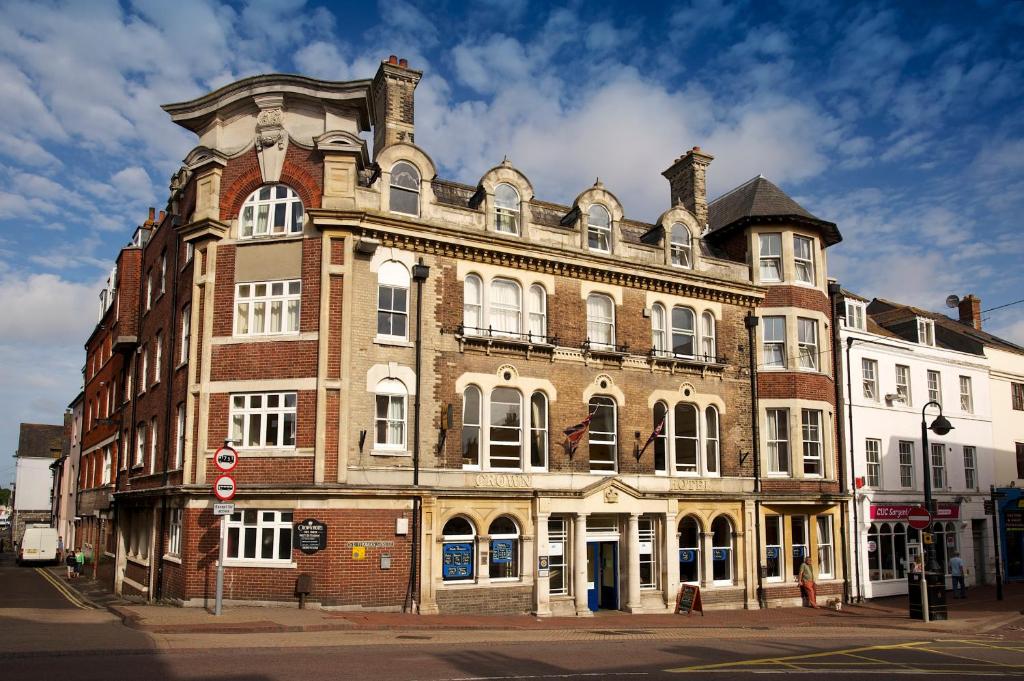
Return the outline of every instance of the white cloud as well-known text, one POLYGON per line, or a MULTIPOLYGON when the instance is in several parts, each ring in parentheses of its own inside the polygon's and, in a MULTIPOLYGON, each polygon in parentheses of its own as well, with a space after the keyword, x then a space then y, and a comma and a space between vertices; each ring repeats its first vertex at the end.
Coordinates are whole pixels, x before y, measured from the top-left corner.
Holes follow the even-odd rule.
POLYGON ((5 322, 0 328, 0 344, 25 343, 33 347, 58 346, 73 341, 80 347, 97 319, 98 303, 98 294, 101 284, 100 280, 90 283, 76 283, 52 274, 29 274, 19 271, 0 274, 0 299, 3 303, 5 322))

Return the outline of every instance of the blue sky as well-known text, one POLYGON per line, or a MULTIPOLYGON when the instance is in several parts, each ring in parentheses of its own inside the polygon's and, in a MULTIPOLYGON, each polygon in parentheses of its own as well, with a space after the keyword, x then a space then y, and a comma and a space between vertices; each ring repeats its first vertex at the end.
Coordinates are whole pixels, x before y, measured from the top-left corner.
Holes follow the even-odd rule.
MULTIPOLYGON (((829 253, 830 273, 854 290, 940 310, 948 293, 980 295, 985 309, 1023 298, 1021 217, 1024 212, 1024 40, 1024 2, 868 3, 804 2, 550 3, 521 0, 458 2, 305 3, 298 0, 227 4, 206 0, 68 3, 0 1, 0 87, 5 110, 0 120, 0 264, 0 451, 15 452, 18 421, 56 422, 81 383, 82 344, 96 320, 97 294, 115 256, 151 205, 162 208, 168 179, 195 141, 170 123, 159 104, 187 99, 244 76, 280 70, 339 80, 372 77, 380 60, 393 52, 426 72, 417 94, 417 139, 447 177, 471 184, 506 155, 531 178, 540 198, 567 203, 598 176, 622 200, 628 216, 651 221, 668 206, 668 185, 659 173, 693 144, 716 156, 707 176, 713 197, 762 172, 818 216, 837 222, 846 239, 829 253)), ((1024 344, 1024 304, 992 312, 984 328, 1024 344)), ((0 457, 0 482, 7 482, 14 468, 0 457)))

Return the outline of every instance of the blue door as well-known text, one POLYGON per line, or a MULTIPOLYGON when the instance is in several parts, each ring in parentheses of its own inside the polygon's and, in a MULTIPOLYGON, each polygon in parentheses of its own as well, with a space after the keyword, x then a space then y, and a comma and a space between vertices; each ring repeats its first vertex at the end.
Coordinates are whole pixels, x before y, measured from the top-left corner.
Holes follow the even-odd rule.
POLYGON ((618 609, 618 542, 588 542, 587 549, 588 560, 587 565, 588 597, 588 606, 593 612, 602 609, 618 609))

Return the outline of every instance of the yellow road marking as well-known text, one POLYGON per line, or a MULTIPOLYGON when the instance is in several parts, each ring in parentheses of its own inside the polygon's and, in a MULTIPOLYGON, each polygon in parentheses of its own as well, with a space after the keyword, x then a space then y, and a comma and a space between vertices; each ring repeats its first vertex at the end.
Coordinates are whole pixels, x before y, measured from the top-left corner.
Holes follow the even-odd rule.
POLYGON ((73 592, 65 585, 43 568, 35 568, 35 571, 39 574, 64 597, 76 607, 87 610, 92 608, 86 604, 73 592))
POLYGON ((1016 647, 995 645, 991 643, 981 641, 963 640, 952 640, 951 642, 966 643, 973 644, 974 647, 980 646, 1014 652, 1024 652, 1024 646, 1016 647))
POLYGON ((721 669, 748 665, 771 664, 785 664, 793 666, 789 661, 805 660, 824 657, 872 651, 901 649, 914 646, 925 645, 929 641, 920 641, 896 644, 865 646, 841 650, 824 651, 784 657, 776 657, 701 665, 663 670, 672 673, 721 669))
POLYGON ((969 656, 956 654, 929 648, 921 647, 916 649, 919 650, 971 661, 988 665, 1015 668, 1019 668, 1024 667, 1022 664, 1011 664, 975 658, 969 656))

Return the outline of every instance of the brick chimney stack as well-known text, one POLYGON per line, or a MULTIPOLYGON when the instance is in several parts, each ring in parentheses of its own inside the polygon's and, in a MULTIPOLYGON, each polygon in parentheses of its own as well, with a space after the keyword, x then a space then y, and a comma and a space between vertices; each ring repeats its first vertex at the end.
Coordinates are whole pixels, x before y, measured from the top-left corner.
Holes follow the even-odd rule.
POLYGON ((963 324, 971 326, 978 330, 982 330, 981 311, 981 299, 971 294, 967 294, 958 304, 959 320, 963 324))
POLYGON ((699 146, 695 146, 684 155, 676 160, 671 167, 662 173, 670 182, 671 202, 673 206, 680 203, 695 215, 701 227, 706 226, 708 218, 705 175, 707 167, 713 159, 711 155, 704 153, 699 146))
POLYGON ((392 55, 382 62, 372 82, 373 115, 374 137, 373 146, 374 158, 386 146, 399 142, 414 143, 414 93, 423 72, 409 69, 407 60, 392 55))

